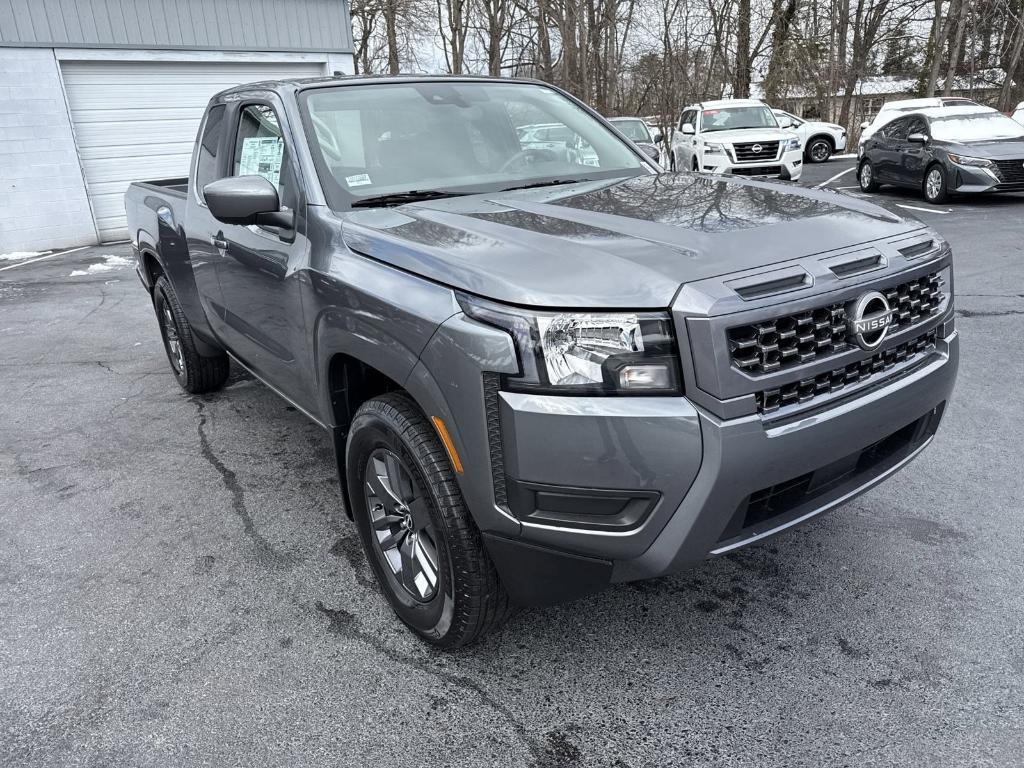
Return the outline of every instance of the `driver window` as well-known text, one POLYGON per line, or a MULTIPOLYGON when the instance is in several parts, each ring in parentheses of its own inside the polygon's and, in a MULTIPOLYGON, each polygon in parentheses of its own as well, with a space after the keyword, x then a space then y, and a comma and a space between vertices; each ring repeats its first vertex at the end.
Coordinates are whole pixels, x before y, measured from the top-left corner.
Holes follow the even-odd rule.
POLYGON ((918 133, 926 135, 928 134, 928 126, 924 119, 920 117, 915 117, 910 119, 907 135, 918 133))
POLYGON ((908 129, 909 125, 909 118, 900 118, 890 123, 884 130, 884 134, 887 139, 899 141, 906 139, 909 133, 908 129))
POLYGON ((259 175, 271 182, 277 188, 281 205, 292 210, 296 207, 296 185, 277 115, 270 106, 261 104, 250 104, 243 109, 240 115, 235 147, 232 176, 259 175))

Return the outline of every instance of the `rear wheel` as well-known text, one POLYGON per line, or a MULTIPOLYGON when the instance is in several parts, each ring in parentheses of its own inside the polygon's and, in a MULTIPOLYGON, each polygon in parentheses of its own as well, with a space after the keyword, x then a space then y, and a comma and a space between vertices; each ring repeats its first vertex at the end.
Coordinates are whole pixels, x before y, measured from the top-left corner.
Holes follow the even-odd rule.
POLYGON ((432 426, 414 403, 404 394, 392 393, 365 402, 352 421, 346 452, 346 468, 352 511, 367 557, 378 581, 397 616, 424 640, 439 647, 454 648, 473 642, 501 625, 511 610, 509 600, 464 502, 449 460, 432 426))
POLYGON ((806 150, 806 154, 809 161, 815 163, 821 163, 825 162, 830 158, 833 151, 831 143, 826 139, 818 137, 812 140, 806 150))
POLYGON ((947 187, 946 174, 942 166, 938 164, 933 164, 926 172, 923 184, 923 190, 925 198, 930 204, 942 204, 948 202, 949 198, 949 193, 947 187))
POLYGON ((156 280, 153 292, 154 307, 168 359, 174 374, 180 386, 189 393, 198 394, 213 391, 222 387, 229 375, 230 367, 227 355, 222 353, 214 357, 203 356, 197 349, 191 327, 171 284, 163 275, 156 280))
POLYGON ((858 179, 861 190, 866 193, 877 192, 880 186, 875 177, 874 170, 872 165, 869 160, 865 159, 861 163, 858 170, 858 179))

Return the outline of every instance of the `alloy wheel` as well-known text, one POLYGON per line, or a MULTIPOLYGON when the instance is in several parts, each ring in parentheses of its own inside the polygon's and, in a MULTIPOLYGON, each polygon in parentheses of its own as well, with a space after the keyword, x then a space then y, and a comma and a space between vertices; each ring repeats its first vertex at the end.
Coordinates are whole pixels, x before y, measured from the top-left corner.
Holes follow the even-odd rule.
POLYGON ((812 159, 816 162, 823 162, 827 160, 831 153, 830 149, 827 143, 823 141, 817 141, 812 146, 810 152, 812 159))
POLYGON ((867 190, 871 185, 873 178, 873 171, 871 165, 865 162, 862 166, 860 172, 860 182, 862 189, 867 190))
POLYGON ((181 341, 180 335, 168 302, 164 299, 162 310, 161 323, 169 359, 176 374, 184 373, 186 364, 183 345, 181 341))
POLYGON ((933 200, 939 197, 941 193, 943 182, 941 170, 936 167, 929 172, 926 181, 926 193, 929 199, 933 200))
POLYGON ((371 453, 366 466, 364 492, 378 558, 389 569, 396 583, 413 599, 424 603, 431 600, 437 592, 439 584, 438 536, 431 520, 424 495, 404 461, 395 453, 385 448, 378 448, 371 453))

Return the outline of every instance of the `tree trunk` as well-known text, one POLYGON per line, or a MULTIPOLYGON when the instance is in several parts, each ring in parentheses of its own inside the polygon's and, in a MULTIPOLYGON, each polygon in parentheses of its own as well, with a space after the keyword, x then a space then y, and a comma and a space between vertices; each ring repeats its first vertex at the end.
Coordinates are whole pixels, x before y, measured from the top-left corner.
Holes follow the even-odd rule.
POLYGON ((385 23, 388 57, 388 69, 390 74, 395 75, 399 74, 400 70, 397 29, 397 0, 388 0, 384 3, 383 12, 385 23))
POLYGON ((739 0, 737 12, 737 37, 736 62, 733 83, 733 97, 738 98, 748 98, 750 94, 751 66, 750 39, 750 25, 751 5, 750 0, 739 0))
POLYGON ((948 66, 943 91, 943 96, 950 96, 952 92, 957 68, 961 57, 967 17, 967 10, 964 1, 960 0, 957 6, 958 19, 956 29, 955 38, 950 47, 948 66))

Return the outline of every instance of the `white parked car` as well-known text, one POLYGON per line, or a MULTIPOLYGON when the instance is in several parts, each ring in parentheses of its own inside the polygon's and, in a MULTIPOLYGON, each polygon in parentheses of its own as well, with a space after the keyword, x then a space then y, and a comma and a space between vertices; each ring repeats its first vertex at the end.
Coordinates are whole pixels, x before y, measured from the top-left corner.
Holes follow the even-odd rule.
POLYGON ((847 137, 846 130, 841 126, 825 122, 805 120, 783 110, 774 109, 773 112, 784 129, 788 120, 789 129, 794 131, 800 139, 804 154, 805 160, 816 163, 825 162, 834 154, 845 150, 847 137))
POLYGON ((1011 117, 1018 122, 1024 124, 1024 102, 1021 102, 1016 108, 1011 117))
POLYGON ((972 100, 961 97, 931 97, 889 101, 885 102, 879 112, 872 121, 862 123, 857 152, 859 160, 862 156, 865 142, 877 129, 891 121, 897 114, 913 112, 927 108, 954 106, 982 106, 972 100))
POLYGON ((670 169, 750 176, 765 176, 795 181, 799 179, 803 168, 801 141, 793 131, 783 129, 770 108, 758 99, 729 99, 697 103, 682 110, 677 130, 673 133, 669 163, 670 169))

